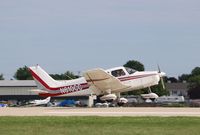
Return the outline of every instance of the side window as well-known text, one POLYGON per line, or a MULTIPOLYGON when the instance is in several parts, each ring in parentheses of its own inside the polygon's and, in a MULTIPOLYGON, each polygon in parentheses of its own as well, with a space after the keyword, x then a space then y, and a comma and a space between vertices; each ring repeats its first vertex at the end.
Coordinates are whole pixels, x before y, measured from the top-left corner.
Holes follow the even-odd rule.
POLYGON ((117 70, 115 70, 111 72, 112 75, 116 77, 124 76, 125 74, 125 72, 121 69, 117 70))
POLYGON ((136 72, 136 70, 126 67, 125 66, 126 71, 130 74, 132 74, 136 72))

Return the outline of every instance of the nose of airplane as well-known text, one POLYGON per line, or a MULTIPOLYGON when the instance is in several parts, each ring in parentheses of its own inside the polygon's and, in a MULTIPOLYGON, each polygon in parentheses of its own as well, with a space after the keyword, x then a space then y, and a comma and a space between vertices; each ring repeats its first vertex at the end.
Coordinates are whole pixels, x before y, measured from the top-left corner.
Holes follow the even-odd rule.
POLYGON ((165 72, 161 72, 160 71, 159 76, 162 77, 166 76, 166 73, 165 72))
POLYGON ((161 78, 166 76, 166 73, 165 72, 161 72, 160 66, 158 64, 158 73, 161 78))

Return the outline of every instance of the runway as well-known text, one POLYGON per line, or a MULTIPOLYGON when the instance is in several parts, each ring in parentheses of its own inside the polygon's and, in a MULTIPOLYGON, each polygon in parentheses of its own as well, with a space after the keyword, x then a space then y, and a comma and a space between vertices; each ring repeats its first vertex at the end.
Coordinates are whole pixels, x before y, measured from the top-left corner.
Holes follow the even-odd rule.
POLYGON ((200 117, 200 108, 171 108, 153 107, 132 107, 108 108, 79 108, 73 107, 75 108, 63 107, 27 107, 23 108, 21 107, 17 108, 13 107, 9 107, 5 108, 0 108, 0 116, 159 116, 163 117, 178 116, 195 116, 200 117))

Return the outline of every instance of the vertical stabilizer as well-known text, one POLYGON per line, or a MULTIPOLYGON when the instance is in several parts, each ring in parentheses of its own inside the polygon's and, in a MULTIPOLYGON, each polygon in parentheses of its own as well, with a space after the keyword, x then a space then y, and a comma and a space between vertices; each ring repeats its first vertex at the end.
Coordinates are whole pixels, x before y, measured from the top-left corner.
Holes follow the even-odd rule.
POLYGON ((30 67, 29 69, 39 89, 46 90, 50 90, 56 88, 54 87, 58 87, 58 81, 55 80, 46 72, 38 65, 36 66, 30 67))

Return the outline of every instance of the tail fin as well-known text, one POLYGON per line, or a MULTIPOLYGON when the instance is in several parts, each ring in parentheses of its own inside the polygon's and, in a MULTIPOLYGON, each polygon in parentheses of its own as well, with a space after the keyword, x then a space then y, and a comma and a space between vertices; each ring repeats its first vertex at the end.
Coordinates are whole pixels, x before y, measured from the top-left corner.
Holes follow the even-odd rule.
POLYGON ((45 100, 48 102, 50 102, 51 98, 52 97, 47 97, 45 100))
POLYGON ((46 90, 52 90, 56 87, 58 87, 58 81, 55 80, 46 72, 38 65, 37 66, 29 67, 29 69, 39 89, 46 90))

